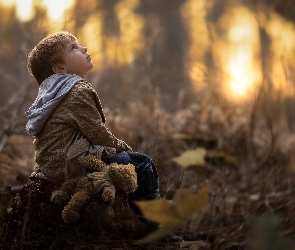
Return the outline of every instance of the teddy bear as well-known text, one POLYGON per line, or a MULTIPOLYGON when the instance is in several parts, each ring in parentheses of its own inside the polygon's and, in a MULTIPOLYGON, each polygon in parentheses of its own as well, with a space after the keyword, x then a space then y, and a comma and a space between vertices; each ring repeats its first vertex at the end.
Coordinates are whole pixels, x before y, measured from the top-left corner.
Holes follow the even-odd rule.
MULTIPOLYGON (((126 193, 130 193, 135 191, 137 187, 137 175, 135 171, 135 166, 131 164, 126 165, 114 163, 107 165, 101 160, 91 155, 85 156, 84 166, 90 173, 82 177, 69 179, 64 182, 59 190, 52 191, 51 201, 60 205, 65 205, 62 212, 62 218, 65 224, 72 224, 78 222, 80 218, 80 211, 87 203, 91 198, 102 198, 103 202, 107 204, 111 210, 111 204, 114 202, 116 190, 119 190, 126 193)), ((109 211, 111 215, 113 211, 109 211)))

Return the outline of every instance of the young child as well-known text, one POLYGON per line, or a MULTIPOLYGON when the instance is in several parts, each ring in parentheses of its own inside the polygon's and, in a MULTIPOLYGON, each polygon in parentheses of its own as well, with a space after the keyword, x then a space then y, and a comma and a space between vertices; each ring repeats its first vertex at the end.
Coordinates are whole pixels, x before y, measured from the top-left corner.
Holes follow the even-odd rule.
POLYGON ((132 151, 131 147, 123 141, 116 138, 108 129, 105 124, 105 118, 100 100, 96 92, 90 83, 84 80, 86 75, 94 66, 86 47, 80 46, 76 37, 69 32, 61 31, 48 36, 41 40, 28 55, 27 69, 39 84, 39 92, 37 98, 25 114, 29 120, 26 126, 27 132, 34 137, 35 155, 35 163, 34 171, 30 178, 49 182, 59 186, 67 179, 87 175, 87 170, 80 164, 73 164, 74 159, 91 154, 108 163, 116 162, 120 164, 132 163, 136 168, 138 179, 138 188, 134 193, 132 198, 137 200, 154 199, 160 197, 158 187, 158 176, 156 168, 152 160, 146 155, 132 151))

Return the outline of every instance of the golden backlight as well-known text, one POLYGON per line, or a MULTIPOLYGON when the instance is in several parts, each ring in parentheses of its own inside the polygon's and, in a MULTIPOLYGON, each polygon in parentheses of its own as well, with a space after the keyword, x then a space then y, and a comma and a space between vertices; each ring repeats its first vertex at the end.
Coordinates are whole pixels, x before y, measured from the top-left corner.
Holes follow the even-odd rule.
POLYGON ((34 14, 33 5, 33 0, 16 0, 16 14, 19 19, 23 21, 27 21, 31 19, 32 18, 34 14))
POLYGON ((66 9, 70 8, 74 3, 74 0, 43 0, 43 4, 44 4, 47 10, 47 14, 50 19, 54 21, 63 21, 64 17, 64 13, 66 9))
MULTIPOLYGON (((60 22, 62 22, 64 18, 64 14, 65 10, 69 8, 74 4, 74 0, 41 0, 37 3, 42 5, 46 8, 48 17, 53 21, 60 22)), ((22 21, 27 21, 33 18, 34 14, 34 1, 32 0, 0 0, 0 4, 3 6, 11 6, 15 5, 16 7, 16 14, 18 18, 22 21)))
POLYGON ((254 66, 255 64, 255 57, 254 59, 255 50, 258 41, 256 32, 257 28, 253 19, 253 18, 247 10, 243 9, 237 9, 234 14, 234 22, 228 33, 229 38, 228 57, 226 61, 226 65, 224 70, 227 72, 226 82, 225 86, 228 85, 230 95, 235 99, 238 98, 242 98, 247 96, 249 91, 253 88, 254 84, 259 80, 255 74, 257 71, 254 66))
POLYGON ((15 4, 15 0, 0 0, 0 4, 3 6, 13 6, 15 4))
POLYGON ((288 72, 290 63, 294 65, 295 59, 295 55, 294 51, 295 47, 295 30, 293 24, 282 19, 277 16, 274 16, 269 23, 267 27, 269 33, 272 37, 272 47, 273 59, 272 70, 271 75, 274 80, 273 82, 274 88, 279 89, 286 95, 291 95, 293 94, 290 87, 294 84, 293 80, 291 76, 290 72, 288 72))
POLYGON ((10 7, 15 5, 16 7, 16 16, 22 21, 26 21, 30 20, 33 16, 34 12, 33 7, 33 0, 0 0, 0 4, 3 6, 10 7))
POLYGON ((245 8, 235 8, 229 15, 222 20, 229 28, 227 34, 227 38, 219 45, 219 53, 221 58, 224 75, 223 79, 224 91, 226 96, 238 101, 248 97, 255 86, 261 81, 259 72, 260 72, 256 56, 257 56, 259 48, 258 49, 259 40, 257 23, 251 13, 245 8))
POLYGON ((124 0, 116 5, 115 11, 119 21, 120 36, 108 36, 102 33, 102 16, 97 14, 90 16, 83 26, 81 35, 79 33, 79 40, 88 47, 89 53, 90 51, 94 63, 98 69, 102 69, 102 67, 114 67, 119 65, 132 63, 135 53, 142 48, 144 42, 141 35, 141 31, 143 27, 143 20, 132 11, 138 5, 138 0, 124 0))
MULTIPOLYGON (((236 100, 240 100, 244 98, 255 98, 252 94, 260 83, 262 85, 262 79, 261 52, 266 45, 260 43, 258 21, 250 11, 245 8, 235 8, 233 12, 227 18, 226 22, 229 27, 228 32, 228 40, 226 44, 224 43, 219 48, 220 57, 223 58, 224 71, 226 75, 224 85, 226 88, 225 93, 232 98, 236 100)), ((273 14, 267 19, 260 19, 262 27, 266 29, 271 40, 271 54, 269 67, 265 73, 272 77, 272 88, 286 95, 290 95, 290 86, 292 83, 290 78, 289 65, 294 62, 295 58, 294 54, 295 44, 295 32, 294 25, 280 17, 273 14)))
POLYGON ((236 52, 232 52, 231 57, 227 65, 227 70, 229 73, 229 83, 230 92, 232 96, 237 98, 244 97, 247 95, 248 90, 252 87, 253 83, 253 76, 251 67, 252 63, 252 59, 251 54, 245 54, 248 53, 246 52, 251 53, 251 50, 248 48, 238 48, 236 52))
MULTIPOLYGON (((206 20, 207 14, 207 0, 187 0, 180 10, 190 39, 189 45, 185 48, 186 58, 185 64, 190 74, 191 80, 196 87, 208 87, 210 82, 205 82, 209 79, 217 85, 226 96, 235 100, 241 100, 245 98, 252 98, 251 93, 262 82, 261 63, 261 48, 258 23, 259 19, 264 20, 262 24, 271 38, 271 52, 272 60, 269 74, 273 80, 273 87, 287 90, 290 85, 291 73, 287 71, 289 63, 295 63, 295 27, 277 15, 266 18, 263 12, 256 16, 248 9, 243 7, 236 7, 228 10, 214 25, 206 20), (208 70, 205 61, 208 51, 212 58, 213 71, 208 70), (224 30, 222 35, 217 35, 216 29, 224 30)), ((144 26, 144 20, 141 16, 134 13, 134 9, 139 4, 139 0, 121 0, 116 6, 115 11, 119 21, 119 37, 103 34, 102 13, 96 13, 88 17, 77 35, 82 44, 87 46, 96 65, 102 70, 102 66, 113 66, 132 63, 136 53, 144 48, 144 40, 142 36, 142 30, 144 26)), ((70 21, 71 9, 76 0, 0 0, 0 5, 9 8, 15 5, 16 15, 21 21, 28 21, 35 16, 34 8, 38 5, 46 9, 49 20, 48 32, 54 32, 68 26, 63 26, 70 21), (66 13, 70 13, 67 17, 66 13)))

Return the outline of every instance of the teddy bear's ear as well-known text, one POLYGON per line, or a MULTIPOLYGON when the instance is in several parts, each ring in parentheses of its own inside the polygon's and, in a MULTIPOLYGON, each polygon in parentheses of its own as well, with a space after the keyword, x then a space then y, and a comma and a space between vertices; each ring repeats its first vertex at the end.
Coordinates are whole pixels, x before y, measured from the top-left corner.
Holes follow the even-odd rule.
POLYGON ((137 175, 135 170, 135 166, 131 164, 124 165, 122 164, 112 163, 110 166, 109 170, 109 174, 115 187, 120 190, 127 193, 133 192, 136 190, 137 186, 137 175))

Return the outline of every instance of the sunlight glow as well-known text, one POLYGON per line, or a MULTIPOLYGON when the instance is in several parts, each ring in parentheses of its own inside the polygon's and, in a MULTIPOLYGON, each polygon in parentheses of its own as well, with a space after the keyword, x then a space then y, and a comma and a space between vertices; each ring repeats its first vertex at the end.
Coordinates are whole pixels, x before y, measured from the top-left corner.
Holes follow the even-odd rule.
POLYGON ((243 97, 247 97, 248 93, 254 86, 258 81, 257 72, 254 65, 255 63, 255 48, 257 48, 258 40, 258 36, 255 32, 257 28, 254 21, 252 16, 244 8, 237 10, 234 14, 234 21, 232 26, 229 31, 228 35, 229 39, 229 43, 227 53, 228 53, 224 70, 225 70, 227 76, 227 85, 229 90, 229 96, 235 99, 243 97))
POLYGON ((16 16, 22 21, 27 21, 33 18, 34 13, 33 4, 33 0, 0 0, 0 5, 4 6, 5 7, 11 7, 15 5, 16 7, 16 16))
POLYGON ((60 21, 63 19, 65 10, 66 10, 71 7, 74 3, 74 0, 43 0, 43 3, 47 9, 47 13, 50 19, 54 21, 60 21))
POLYGON ((234 53, 232 54, 227 66, 227 69, 230 75, 229 80, 229 86, 231 90, 233 95, 237 95, 237 97, 245 96, 247 93, 248 89, 252 86, 253 82, 253 77, 251 69, 252 60, 251 51, 252 50, 248 49, 248 53, 244 50, 246 49, 242 47, 237 50, 235 54, 234 53))
POLYGON ((181 14, 188 31, 188 33, 190 40, 190 45, 187 49, 188 51, 186 61, 189 65, 189 75, 195 88, 200 88, 204 84, 199 84, 205 80, 206 67, 203 60, 209 43, 210 43, 209 38, 207 27, 207 24, 205 19, 206 15, 206 0, 201 0, 197 1, 193 0, 187 0, 182 6, 181 10, 181 14), (200 60, 195 60, 198 58, 200 60))
POLYGON ((274 16, 268 24, 267 29, 268 33, 271 35, 272 39, 271 50, 272 48, 272 68, 271 75, 274 80, 273 83, 273 87, 278 90, 287 95, 290 95, 290 91, 291 87, 294 83, 292 73, 288 71, 290 62, 294 62, 295 56, 294 49, 295 51, 295 32, 294 25, 290 22, 278 17, 279 16, 274 16))
POLYGON ((253 28, 249 23, 246 18, 242 18, 244 19, 241 19, 230 29, 229 34, 230 39, 234 42, 243 42, 243 41, 252 37, 253 28))
MULTIPOLYGON (((181 7, 180 12, 188 32, 189 44, 185 49, 186 53, 185 62, 191 80, 196 88, 208 88, 208 83, 221 81, 223 91, 227 97, 238 100, 251 97, 250 93, 256 87, 258 83, 262 83, 261 54, 264 45, 260 43, 260 28, 264 28, 271 41, 269 49, 270 60, 267 73, 272 79, 272 86, 277 89, 284 89, 287 93, 293 83, 293 72, 289 72, 289 64, 295 64, 295 29, 293 24, 278 15, 272 14, 268 16, 260 11, 255 17, 252 11, 242 5, 230 9, 212 26, 207 20, 207 0, 186 0, 181 7), (218 29, 228 32, 220 36, 218 29)), ((143 34, 145 19, 134 11, 141 0, 123 0, 117 2, 115 6, 115 13, 118 19, 119 36, 103 34, 103 17, 104 13, 97 11, 93 14, 86 17, 82 26, 77 35, 82 44, 88 47, 95 65, 103 65, 108 66, 128 64, 132 65, 137 52, 145 49, 143 34)), ((45 32, 51 33, 65 28, 71 31, 77 22, 70 16, 73 11, 71 8, 76 0, 0 0, 0 6, 7 10, 3 11, 3 15, 6 15, 8 20, 15 7, 15 15, 22 21, 27 21, 33 18, 35 14, 35 9, 37 5, 47 11, 48 18, 45 32)), ((96 8, 97 4, 101 4, 103 0, 97 1, 83 1, 89 10, 96 8)), ((150 18, 154 27, 161 27, 157 18, 150 18)), ((155 28, 150 37, 151 41, 157 36, 158 29, 155 28)))
POLYGON ((102 21, 101 17, 97 15, 91 15, 83 27, 80 34, 79 35, 78 40, 79 38, 79 43, 83 45, 83 46, 87 46, 87 49, 90 54, 91 55, 94 66, 99 65, 103 62, 102 57, 101 59, 102 53, 102 42, 97 38, 101 37, 102 21))
POLYGON ((13 6, 15 4, 15 0, 0 0, 0 4, 4 6, 8 6, 6 7, 13 6))
POLYGON ((16 0, 16 14, 18 18, 22 21, 26 21, 30 20, 33 16, 34 15, 33 4, 33 0, 16 0))
POLYGON ((120 38, 119 45, 117 40, 114 41, 115 50, 116 52, 112 54, 116 57, 116 62, 122 63, 131 63, 134 58, 134 53, 139 50, 143 47, 143 42, 141 34, 141 31, 144 25, 143 19, 136 15, 133 11, 139 3, 139 0, 125 0, 116 5, 116 12, 120 21, 120 38))
POLYGON ((281 54, 285 51, 290 51, 294 49, 295 47, 295 38, 294 27, 295 26, 290 23, 286 22, 286 20, 280 19, 273 17, 269 23, 267 30, 273 38, 274 46, 275 46, 274 53, 281 54), (281 48, 281 51, 278 51, 278 48, 281 48))

